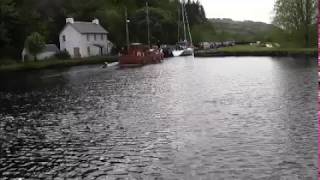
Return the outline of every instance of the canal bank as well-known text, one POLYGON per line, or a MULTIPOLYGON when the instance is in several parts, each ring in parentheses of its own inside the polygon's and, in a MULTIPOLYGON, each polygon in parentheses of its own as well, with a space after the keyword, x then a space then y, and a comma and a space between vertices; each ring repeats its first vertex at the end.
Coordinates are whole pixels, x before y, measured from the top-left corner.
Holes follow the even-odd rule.
POLYGON ((107 56, 105 57, 96 57, 79 59, 75 59, 57 60, 55 59, 43 61, 39 61, 33 62, 35 61, 23 63, 16 63, 5 65, 0 65, 0 73, 3 72, 25 71, 31 71, 45 69, 62 68, 76 66, 84 65, 103 64, 106 62, 111 63, 119 61, 117 56, 107 56))
POLYGON ((319 51, 315 48, 270 48, 262 47, 240 46, 236 46, 234 47, 230 47, 217 49, 199 50, 195 51, 195 56, 198 57, 215 57, 236 56, 263 56, 278 57, 299 56, 304 56, 317 57, 319 51))
MULTIPOLYGON (((194 54, 195 57, 220 57, 245 56, 249 57, 250 56, 281 57, 317 57, 318 53, 317 49, 311 48, 276 48, 268 48, 245 46, 235 46, 233 47, 222 48, 216 49, 200 50, 196 50, 194 54)), ((118 56, 107 56, 105 57, 97 57, 78 59, 56 60, 56 59, 44 61, 31 62, 23 63, 16 63, 0 65, 0 73, 7 72, 30 71, 45 69, 63 68, 68 67, 84 65, 103 64, 106 62, 110 63, 114 62, 118 62, 118 56)))

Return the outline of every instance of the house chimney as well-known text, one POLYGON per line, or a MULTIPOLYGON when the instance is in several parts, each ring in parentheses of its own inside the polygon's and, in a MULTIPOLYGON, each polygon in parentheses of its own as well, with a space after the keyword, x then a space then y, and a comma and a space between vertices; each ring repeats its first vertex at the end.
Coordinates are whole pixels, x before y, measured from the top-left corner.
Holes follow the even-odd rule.
POLYGON ((69 24, 67 23, 73 24, 74 23, 74 19, 72 18, 66 18, 66 23, 69 24))
POLYGON ((94 24, 95 24, 99 25, 99 21, 96 17, 92 22, 94 24))

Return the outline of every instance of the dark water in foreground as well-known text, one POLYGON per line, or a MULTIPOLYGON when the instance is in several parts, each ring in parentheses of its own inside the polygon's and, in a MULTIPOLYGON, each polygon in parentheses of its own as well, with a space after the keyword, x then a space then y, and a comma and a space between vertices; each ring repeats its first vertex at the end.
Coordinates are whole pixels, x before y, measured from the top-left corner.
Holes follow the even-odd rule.
POLYGON ((160 64, 130 69, 102 69, 98 66, 79 67, 63 70, 50 70, 30 74, 10 75, 1 75, 0 105, 0 179, 19 177, 27 179, 39 178, 46 179, 202 179, 276 179, 296 180, 317 179, 317 78, 316 59, 311 60, 284 58, 250 57, 231 58, 205 58, 192 60, 192 58, 175 58, 160 64))

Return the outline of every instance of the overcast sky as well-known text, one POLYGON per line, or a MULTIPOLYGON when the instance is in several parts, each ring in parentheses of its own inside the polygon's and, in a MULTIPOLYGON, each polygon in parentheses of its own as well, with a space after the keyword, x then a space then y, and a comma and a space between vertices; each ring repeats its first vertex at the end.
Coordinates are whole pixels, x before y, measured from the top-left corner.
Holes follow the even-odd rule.
POLYGON ((271 23, 273 14, 273 8, 275 1, 276 0, 200 0, 205 9, 207 17, 210 18, 230 18, 234 20, 241 20, 239 21, 246 20, 259 21, 269 23, 271 23))

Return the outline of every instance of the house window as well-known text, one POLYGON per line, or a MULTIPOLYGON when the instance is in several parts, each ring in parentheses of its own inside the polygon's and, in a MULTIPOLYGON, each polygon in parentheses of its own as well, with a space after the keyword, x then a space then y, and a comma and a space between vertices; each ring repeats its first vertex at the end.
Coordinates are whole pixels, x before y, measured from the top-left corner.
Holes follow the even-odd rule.
POLYGON ((91 52, 91 51, 90 47, 87 47, 88 56, 90 56, 91 52))
POLYGON ((66 40, 66 36, 64 35, 62 37, 64 43, 66 40))
POLYGON ((97 38, 96 34, 94 34, 94 35, 94 39, 96 42, 97 38))
POLYGON ((90 34, 87 34, 87 41, 90 41, 90 34))
POLYGON ((102 33, 101 35, 101 39, 103 42, 104 38, 104 35, 102 33))

